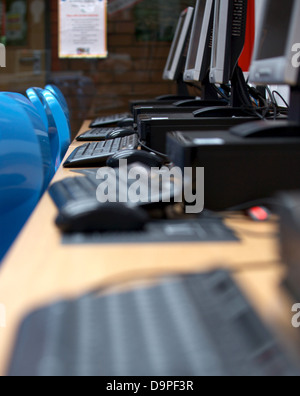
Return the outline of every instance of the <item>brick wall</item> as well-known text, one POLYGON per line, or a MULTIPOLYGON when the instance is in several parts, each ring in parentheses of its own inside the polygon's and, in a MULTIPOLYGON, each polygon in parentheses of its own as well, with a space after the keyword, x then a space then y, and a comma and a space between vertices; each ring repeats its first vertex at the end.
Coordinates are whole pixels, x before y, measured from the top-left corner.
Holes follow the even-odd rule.
MULTIPOLYGON (((140 7, 147 3, 152 4, 147 0, 131 8, 117 13, 108 17, 108 45, 109 57, 104 60, 66 60, 58 59, 58 14, 57 1, 51 1, 51 72, 49 80, 58 84, 66 96, 72 113, 72 128, 74 132, 78 130, 84 118, 93 118, 97 115, 128 111, 128 104, 131 99, 150 98, 163 94, 176 93, 176 84, 162 80, 162 74, 170 48, 170 41, 141 41, 137 35, 135 7, 140 7)), ((175 0, 164 0, 164 5, 168 1, 172 4, 176 3, 179 10, 188 4, 194 3, 194 1, 175 0)), ((179 14, 177 9, 175 14, 172 19, 177 21, 179 14)))

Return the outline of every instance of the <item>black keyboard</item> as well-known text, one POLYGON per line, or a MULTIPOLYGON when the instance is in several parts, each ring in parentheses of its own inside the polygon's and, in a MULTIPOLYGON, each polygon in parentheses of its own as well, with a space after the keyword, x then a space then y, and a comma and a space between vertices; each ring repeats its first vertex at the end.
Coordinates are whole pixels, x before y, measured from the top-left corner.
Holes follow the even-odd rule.
POLYGON ((65 162, 64 165, 65 168, 86 167, 96 167, 105 165, 108 158, 117 152, 124 149, 136 149, 139 145, 138 136, 135 134, 122 138, 120 138, 94 143, 88 143, 81 146, 75 149, 65 162))
POLYGON ((116 294, 90 294, 78 299, 62 301, 34 312, 26 318, 20 329, 7 376, 155 376, 298 376, 300 372, 258 317, 234 281, 230 274, 224 271, 217 271, 212 273, 169 278, 163 279, 155 286, 135 288, 133 291, 116 294))
POLYGON ((96 191, 99 184, 97 180, 95 174, 95 177, 81 177, 67 178, 54 184, 50 187, 49 192, 59 211, 63 209, 67 205, 73 202, 77 202, 81 200, 90 199, 94 199, 96 202, 96 191))
POLYGON ((133 116, 128 113, 120 113, 122 114, 117 114, 109 116, 99 117, 94 120, 90 125, 91 128, 95 128, 107 125, 111 125, 116 124, 119 122, 120 122, 129 117, 131 117, 133 116))
MULTIPOLYGON (((118 203, 120 200, 120 194, 127 196, 127 203, 131 206, 153 206, 158 207, 161 203, 164 205, 174 203, 175 199, 180 198, 182 194, 182 182, 175 177, 170 181, 161 182, 161 175, 160 171, 156 172, 145 166, 139 165, 145 176, 146 172, 148 177, 140 179, 140 189, 139 194, 140 202, 131 203, 128 193, 132 185, 136 183, 136 178, 130 179, 126 173, 120 172, 118 168, 114 169, 117 179, 116 187, 114 181, 110 186, 110 179, 105 180, 108 191, 116 191, 116 198, 118 203), (152 182, 157 178, 156 184, 160 185, 159 190, 156 194, 149 188, 150 179, 152 182), (120 192, 120 186, 125 190, 120 192), (142 195, 144 191, 146 195, 142 195)), ((86 201, 92 199, 97 200, 96 192, 101 182, 97 177, 97 173, 91 173, 85 172, 86 177, 75 177, 67 178, 55 183, 50 187, 49 192, 58 209, 61 210, 66 206, 75 202, 86 201)), ((127 169, 128 173, 134 168, 136 169, 137 164, 130 164, 127 169)), ((115 197, 111 197, 111 202, 115 201, 115 197)))
POLYGON ((75 139, 78 141, 102 141, 106 140, 106 138, 107 134, 113 132, 117 129, 121 129, 120 128, 112 127, 108 128, 94 128, 82 134, 75 139))

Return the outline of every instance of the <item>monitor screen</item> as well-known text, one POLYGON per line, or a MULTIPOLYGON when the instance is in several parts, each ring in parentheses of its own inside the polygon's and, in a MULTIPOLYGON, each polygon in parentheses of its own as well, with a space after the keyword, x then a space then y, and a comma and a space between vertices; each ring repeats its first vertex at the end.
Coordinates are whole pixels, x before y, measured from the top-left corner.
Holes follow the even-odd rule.
POLYGON ((270 11, 264 15, 261 34, 259 40, 257 58, 259 60, 269 58, 273 58, 285 56, 286 52, 286 47, 289 31, 288 27, 290 26, 293 13, 294 0, 271 0, 269 2, 271 7, 270 11))
POLYGON ((213 31, 213 44, 211 62, 211 66, 210 79, 211 83, 227 84, 231 79, 245 44, 245 39, 247 16, 248 0, 216 0, 215 3, 214 26, 213 31))
POLYGON ((168 58, 164 72, 163 77, 166 80, 177 80, 181 72, 183 71, 187 48, 187 44, 190 37, 191 30, 194 12, 194 8, 189 7, 181 14, 176 30, 168 58))
MULTIPOLYGON (((220 10, 221 4, 219 0, 217 0, 215 5, 214 20, 213 37, 212 50, 211 67, 214 68, 217 66, 217 53, 218 49, 219 29, 221 21, 220 10)), ((226 39, 226 37, 225 36, 224 39, 224 43, 226 39)))
POLYGON ((293 47, 296 43, 300 43, 300 0, 266 0, 263 11, 263 15, 261 18, 255 51, 250 71, 250 82, 264 85, 269 84, 281 85, 279 84, 295 86, 299 84, 299 67, 294 67, 293 60, 294 55, 293 47))
POLYGON ((213 27, 214 0, 198 0, 196 5, 194 21, 191 37, 184 78, 185 81, 202 81, 206 76, 209 70, 211 54, 213 27))

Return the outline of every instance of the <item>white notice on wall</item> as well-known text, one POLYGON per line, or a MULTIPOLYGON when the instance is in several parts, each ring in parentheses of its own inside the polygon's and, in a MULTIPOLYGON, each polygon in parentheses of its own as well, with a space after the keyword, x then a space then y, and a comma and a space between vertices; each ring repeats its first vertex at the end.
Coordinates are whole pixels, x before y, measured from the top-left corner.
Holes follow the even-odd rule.
POLYGON ((107 0, 59 0, 59 58, 103 58, 107 57, 107 0))

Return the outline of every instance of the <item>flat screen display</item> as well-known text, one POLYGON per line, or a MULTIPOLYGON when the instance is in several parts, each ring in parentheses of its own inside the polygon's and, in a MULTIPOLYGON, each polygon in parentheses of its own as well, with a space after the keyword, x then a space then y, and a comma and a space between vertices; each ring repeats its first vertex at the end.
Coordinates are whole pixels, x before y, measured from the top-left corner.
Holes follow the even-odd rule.
POLYGON ((257 55, 257 60, 261 60, 273 58, 282 57, 286 55, 286 48, 289 32, 289 28, 293 15, 294 0, 268 0, 267 9, 263 23, 263 31, 262 29, 257 55))
POLYGON ((198 0, 195 14, 193 30, 192 29, 192 34, 190 43, 191 47, 188 60, 187 61, 187 70, 191 70, 195 69, 197 60, 198 49, 199 47, 202 29, 204 18, 206 4, 206 0, 198 0))
POLYGON ((179 20, 175 36, 172 44, 171 51, 171 52, 169 56, 168 64, 166 70, 167 71, 171 71, 172 66, 174 61, 175 56, 181 36, 187 13, 183 13, 185 14, 181 15, 180 20, 179 20))

